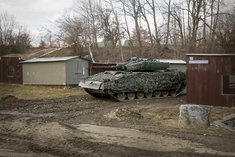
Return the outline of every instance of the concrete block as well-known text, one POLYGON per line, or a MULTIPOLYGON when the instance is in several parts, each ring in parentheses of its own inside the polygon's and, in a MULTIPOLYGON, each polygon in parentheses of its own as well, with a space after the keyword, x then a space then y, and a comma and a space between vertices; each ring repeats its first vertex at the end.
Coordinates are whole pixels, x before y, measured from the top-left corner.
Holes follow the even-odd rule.
POLYGON ((208 127, 210 124, 209 117, 211 110, 211 106, 206 105, 190 104, 183 104, 185 105, 181 105, 179 111, 180 109, 179 122, 179 126, 183 127, 187 126, 202 127, 208 127))

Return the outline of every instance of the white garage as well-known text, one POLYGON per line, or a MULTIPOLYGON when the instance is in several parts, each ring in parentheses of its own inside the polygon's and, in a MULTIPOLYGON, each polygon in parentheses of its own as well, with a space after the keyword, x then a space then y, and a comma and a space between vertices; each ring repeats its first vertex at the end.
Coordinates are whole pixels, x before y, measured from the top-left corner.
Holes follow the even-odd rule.
POLYGON ((35 58, 21 62, 23 65, 23 84, 27 85, 77 85, 80 81, 81 77, 88 76, 89 72, 89 64, 88 60, 81 58, 77 56, 70 56, 68 57, 61 57, 39 58, 35 58))

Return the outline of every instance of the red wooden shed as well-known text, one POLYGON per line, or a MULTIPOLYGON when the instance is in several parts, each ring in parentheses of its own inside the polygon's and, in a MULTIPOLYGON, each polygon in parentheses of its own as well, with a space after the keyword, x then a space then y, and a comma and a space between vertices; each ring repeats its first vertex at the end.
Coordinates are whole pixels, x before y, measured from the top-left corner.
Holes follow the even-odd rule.
POLYGON ((19 57, 1 57, 0 62, 0 82, 9 83, 23 84, 22 83, 22 65, 19 63, 23 60, 19 57))
POLYGON ((187 54, 187 99, 188 103, 192 103, 209 105, 220 106, 235 106, 235 54, 187 54))

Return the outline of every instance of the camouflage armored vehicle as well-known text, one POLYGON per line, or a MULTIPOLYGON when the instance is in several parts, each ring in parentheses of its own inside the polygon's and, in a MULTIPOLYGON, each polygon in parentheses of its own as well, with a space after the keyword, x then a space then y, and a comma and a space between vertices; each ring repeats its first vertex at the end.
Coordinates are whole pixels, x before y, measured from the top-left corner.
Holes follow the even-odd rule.
POLYGON ((130 60, 122 64, 116 66, 117 71, 107 71, 93 75, 83 79, 78 85, 86 90, 85 91, 95 97, 101 97, 110 96, 120 101, 139 99, 151 98, 170 97, 175 97, 183 91, 185 87, 185 73, 174 69, 169 69, 169 64, 161 63, 156 60, 147 59, 131 58, 130 60))

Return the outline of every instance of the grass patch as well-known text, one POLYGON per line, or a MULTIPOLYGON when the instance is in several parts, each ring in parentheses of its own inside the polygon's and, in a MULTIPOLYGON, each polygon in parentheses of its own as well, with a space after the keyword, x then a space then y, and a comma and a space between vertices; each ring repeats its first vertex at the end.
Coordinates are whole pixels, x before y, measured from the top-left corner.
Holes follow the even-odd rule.
POLYGON ((177 128, 178 126, 179 107, 179 106, 180 105, 174 105, 176 106, 166 107, 158 108, 154 108, 147 110, 141 114, 143 114, 143 115, 147 120, 155 125, 161 126, 172 127, 177 128))
POLYGON ((54 87, 44 86, 33 86, 25 85, 27 86, 16 84, 10 84, 0 83, 0 98, 5 97, 10 95, 20 99, 25 99, 29 100, 36 99, 41 99, 58 98, 72 96, 80 96, 85 95, 85 91, 81 89, 77 88, 60 87, 52 86, 54 87))

